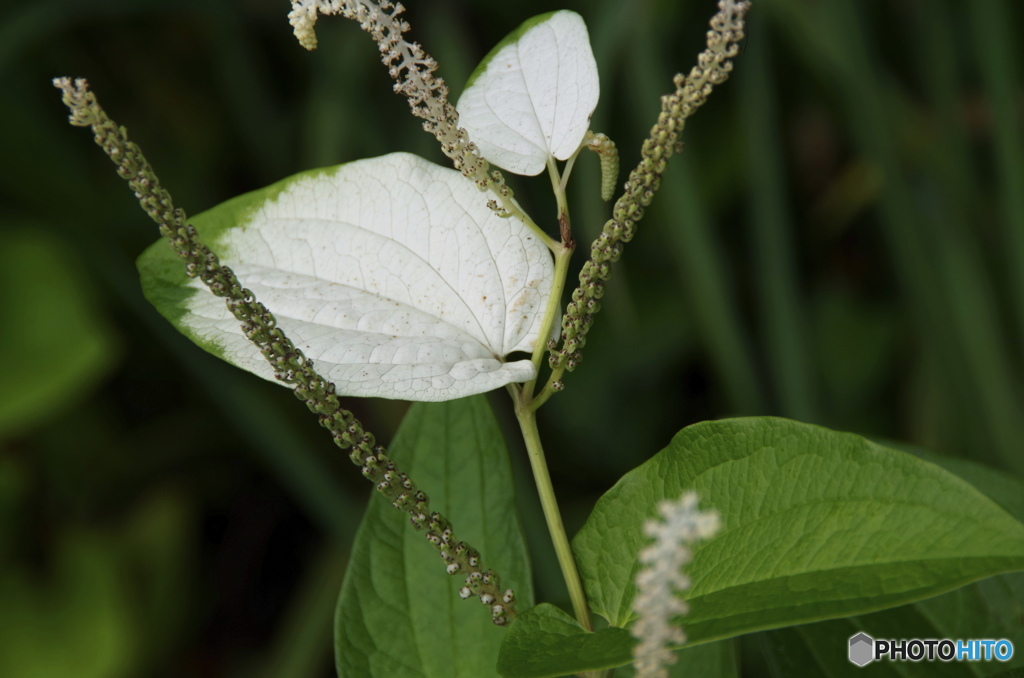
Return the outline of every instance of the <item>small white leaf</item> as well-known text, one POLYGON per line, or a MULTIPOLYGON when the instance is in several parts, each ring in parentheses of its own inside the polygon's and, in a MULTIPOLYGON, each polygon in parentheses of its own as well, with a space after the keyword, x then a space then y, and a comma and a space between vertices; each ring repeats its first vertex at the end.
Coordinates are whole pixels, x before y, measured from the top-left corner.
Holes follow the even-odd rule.
MULTIPOLYGON (((499 218, 488 208, 476 187, 459 173, 403 152, 302 175, 223 205, 194 220, 203 234, 205 225, 216 238, 209 244, 273 313, 288 336, 338 388, 338 394, 429 401, 451 400, 534 378, 535 371, 530 360, 503 362, 509 352, 533 350, 552 282, 553 266, 549 251, 526 226, 514 218, 499 218)), ((160 265, 146 262, 149 252, 139 261, 148 295, 163 313, 200 344, 234 364, 271 380, 271 366, 242 334, 238 322, 200 282, 181 277, 179 284, 196 288, 172 309, 161 292, 160 265)))
POLYGON ((478 67, 457 104, 460 122, 488 161, 511 172, 524 175, 536 175, 544 169, 550 155, 564 161, 576 151, 583 139, 599 97, 598 73, 585 24, 579 14, 563 10, 528 20, 499 44, 478 67))

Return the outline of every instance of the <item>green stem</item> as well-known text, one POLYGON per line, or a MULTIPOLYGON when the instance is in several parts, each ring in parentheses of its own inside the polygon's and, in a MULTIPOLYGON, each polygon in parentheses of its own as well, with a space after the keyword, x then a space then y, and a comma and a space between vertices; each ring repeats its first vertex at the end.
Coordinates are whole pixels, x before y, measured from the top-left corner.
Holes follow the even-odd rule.
MULTIPOLYGON (((521 387, 510 385, 509 392, 513 399, 516 415, 520 424, 545 518, 577 620, 587 631, 592 630, 588 608, 584 592, 558 508, 537 427, 535 411, 539 405, 533 398, 549 338, 560 314, 561 302, 574 245, 570 237, 568 209, 562 179, 553 160, 549 158, 548 169, 557 202, 561 242, 549 243, 555 258, 555 267, 549 297, 531 358, 538 376, 521 387)), ((544 388, 544 401, 556 390, 550 378, 544 388)))
POLYGON ((563 196, 575 162, 583 149, 587 147, 587 143, 592 133, 589 132, 580 146, 567 160, 558 185, 556 192, 560 191, 563 196))
MULTIPOLYGON (((564 182, 580 149, 571 157, 564 176, 560 175, 554 159, 549 157, 547 165, 557 205, 558 219, 563 240, 551 248, 555 258, 555 267, 553 281, 538 337, 531 357, 537 376, 524 386, 520 399, 534 411, 543 403, 535 401, 533 397, 540 374, 542 360, 555 323, 559 320, 561 301, 568 274, 568 268, 575 245, 570 236, 570 223, 564 182)), ((543 390, 545 402, 558 389, 553 386, 558 377, 551 375, 543 390)), ((557 375, 561 375, 562 371, 558 370, 557 375)))
POLYGON ((541 406, 555 393, 561 390, 561 386, 556 387, 555 384, 560 382, 560 380, 565 371, 565 365, 560 365, 553 370, 547 382, 541 391, 530 403, 530 407, 535 411, 541 406))
POLYGON ((573 247, 560 244, 554 251, 555 261, 554 277, 546 309, 542 321, 538 337, 531 358, 538 376, 525 385, 523 391, 523 398, 528 402, 532 400, 544 355, 546 351, 548 339, 551 335, 554 324, 559 320, 561 300, 568 274, 568 268, 573 251, 573 247))
POLYGON ((490 186, 491 191, 499 200, 503 209, 510 215, 520 220, 536 234, 540 239, 552 252, 557 254, 559 246, 559 242, 548 235, 510 198, 493 185, 490 186))
POLYGON ((516 415, 521 428, 545 517, 562 573, 566 583, 576 618, 585 630, 592 631, 589 612, 582 584, 558 508, 537 427, 535 413, 528 400, 520 398, 516 402, 516 415))
POLYGON ((556 199, 558 216, 560 221, 563 217, 568 218, 568 209, 565 191, 565 187, 553 156, 549 156, 547 163, 548 174, 551 182, 554 195, 556 199))

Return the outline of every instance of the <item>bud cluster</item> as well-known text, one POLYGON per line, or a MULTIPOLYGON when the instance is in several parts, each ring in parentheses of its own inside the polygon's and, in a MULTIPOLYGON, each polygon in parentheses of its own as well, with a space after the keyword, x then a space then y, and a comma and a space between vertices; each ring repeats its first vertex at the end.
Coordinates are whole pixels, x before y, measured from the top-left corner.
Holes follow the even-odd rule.
POLYGON ((514 597, 510 590, 504 592, 505 604, 495 604, 495 598, 501 593, 499 575, 479 567, 479 554, 467 544, 455 539, 450 523, 439 513, 430 511, 428 498, 388 456, 386 451, 350 412, 341 407, 334 385, 315 370, 313 364, 277 325, 276 319, 248 288, 243 288, 232 270, 221 264, 217 255, 202 243, 194 227, 187 223, 185 211, 174 207, 170 195, 162 186, 138 146, 128 139, 126 129, 115 124, 99 105, 84 79, 61 78, 53 80, 70 112, 71 125, 91 127, 96 142, 117 165, 118 176, 127 181, 146 212, 158 224, 161 234, 168 239, 175 253, 184 261, 187 275, 200 278, 214 295, 225 299, 228 309, 241 324, 244 333, 273 367, 276 379, 292 386, 295 394, 319 419, 321 425, 329 430, 336 445, 343 450, 350 450, 349 458, 395 507, 408 513, 415 529, 426 532, 426 537, 447 563, 449 574, 467 573, 465 588, 489 606, 494 624, 503 625, 516 616, 514 597))
MULTIPOLYGON (((293 8, 288 16, 299 42, 308 49, 314 49, 317 43, 313 28, 318 14, 337 14, 354 21, 376 41, 384 64, 395 83, 394 90, 406 97, 414 116, 424 119, 423 128, 437 138, 445 155, 451 159, 454 166, 482 190, 491 189, 504 199, 511 199, 512 193, 500 172, 491 168, 475 144, 468 140, 468 132, 459 125, 459 117, 454 105, 449 100, 449 90, 443 79, 434 75, 438 65, 417 43, 407 41, 403 35, 410 29, 409 23, 399 18, 405 9, 401 4, 382 0, 292 0, 293 8)), ((504 216, 504 210, 492 201, 489 205, 504 216)))
POLYGON ((661 98, 662 109, 649 137, 642 146, 640 163, 631 172, 624 186, 624 191, 614 205, 612 215, 591 247, 591 256, 579 273, 579 285, 575 290, 562 318, 561 348, 553 341, 549 343, 551 368, 572 371, 582 360, 582 350, 611 273, 611 264, 621 256, 623 245, 634 237, 637 224, 652 201, 671 155, 681 150, 680 134, 688 117, 705 102, 714 86, 725 81, 732 69, 731 59, 738 54, 738 43, 744 36, 744 17, 750 2, 734 0, 720 0, 718 13, 710 20, 711 29, 707 34, 707 49, 698 56, 698 64, 686 76, 679 74, 674 77, 675 91, 661 98))

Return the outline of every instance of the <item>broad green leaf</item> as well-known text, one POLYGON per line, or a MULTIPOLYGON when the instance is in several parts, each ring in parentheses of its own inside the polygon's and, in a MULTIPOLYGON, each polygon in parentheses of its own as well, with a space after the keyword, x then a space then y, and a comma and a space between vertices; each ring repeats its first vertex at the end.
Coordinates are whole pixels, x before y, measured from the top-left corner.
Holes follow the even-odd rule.
MULTIPOLYGON (((985 579, 936 597, 888 610, 763 633, 764 650, 770 663, 791 665, 804 662, 799 672, 831 677, 854 676, 859 669, 848 662, 845 648, 839 641, 862 631, 876 638, 1007 638, 1018 648, 1024 646, 1024 573, 1012 573, 985 579)), ((1013 477, 965 460, 948 458, 905 445, 900 448, 934 462, 968 481, 1019 519, 1024 516, 1024 483, 1013 477)), ((979 663, 906 662, 901 664, 872 664, 872 674, 900 676, 988 676, 996 667, 991 664, 979 663)), ((1011 662, 1000 667, 1024 666, 1024 657, 1018 652, 1011 662)), ((774 675, 793 675, 793 671, 777 670, 774 675)))
MULTIPOLYGON (((975 616, 969 605, 960 611, 967 616, 964 633, 950 632, 947 626, 929 617, 922 608, 922 602, 876 613, 770 631, 758 635, 763 652, 775 676, 812 675, 828 678, 857 677, 862 669, 848 661, 847 639, 862 631, 877 639, 960 639, 1003 638, 1011 640, 1018 649, 1019 642, 1013 635, 993 630, 988 620, 975 616)), ((890 662, 885 660, 869 664, 870 675, 912 678, 974 678, 1021 666, 1024 661, 1016 651, 1013 659, 1006 663, 993 661, 922 661, 890 662)), ((939 598, 945 598, 978 587, 974 584, 939 598)), ((942 621, 955 621, 952 616, 942 621)))
POLYGON ((968 482, 1020 521, 1024 522, 1024 483, 1019 478, 964 459, 945 456, 915 447, 890 445, 897 449, 902 449, 941 467, 968 482))
POLYGON ((579 14, 564 10, 538 16, 528 20, 502 41, 488 54, 474 72, 457 104, 460 122, 488 161, 511 172, 534 176, 544 170, 549 158, 567 159, 580 147, 599 97, 599 80, 586 26, 579 14))
MULTIPOLYGON (((847 637, 862 630, 875 638, 946 638, 957 639, 1000 638, 1011 640, 1018 649, 1024 637, 1024 620, 1021 616, 1024 575, 1013 573, 983 580, 937 597, 910 605, 866 615, 858 615, 842 621, 854 630, 847 637)), ((955 663, 961 667, 960 672, 920 671, 907 675, 986 675, 992 672, 994 666, 975 663, 955 663)), ((1010 663, 998 663, 1004 668, 1024 666, 1024 659, 1018 650, 1010 663)), ((840 622, 825 622, 805 627, 811 628, 840 622)), ((942 662, 931 662, 926 664, 942 664, 942 662)))
MULTIPOLYGON (((1024 573, 1013 573, 989 578, 913 604, 873 613, 766 632, 758 636, 767 666, 775 676, 809 674, 832 677, 854 676, 859 669, 847 660, 845 640, 861 630, 878 638, 1007 638, 1018 648, 1024 644, 1024 573)), ((1024 516, 1024 483, 1010 476, 964 460, 947 458, 904 445, 904 449, 955 472, 1016 517, 1024 516)), ((991 669, 978 664, 909 663, 872 665, 872 671, 880 675, 905 676, 987 676, 991 669)), ((720 675, 705 668, 682 670, 689 652, 714 648, 727 640, 684 648, 679 651, 680 662, 671 667, 682 675, 720 675)), ((625 667, 616 673, 616 678, 630 676, 632 671, 625 667)), ((524 638, 516 638, 521 645, 545 640, 524 638)), ((1023 658, 1011 662, 1010 667, 1024 663, 1023 658)), ((625 652, 620 652, 620 661, 629 660, 625 652)))
POLYGON ((0 303, 4 310, 3 327, 0 331, 0 353, 6 357, 3 376, 0 380, 0 436, 21 432, 45 420, 52 420, 58 409, 69 404, 92 387, 112 363, 114 339, 100 307, 91 296, 88 283, 70 253, 55 239, 40 232, 37 224, 26 224, 24 229, 11 230, 0 235, 0 303))
MULTIPOLYGON (((1020 650, 1024 645, 1024 573, 1012 573, 986 579, 934 598, 918 602, 913 606, 920 617, 927 620, 931 627, 935 629, 932 637, 965 638, 1002 638, 1010 640, 1017 649, 1011 662, 1007 666, 1024 667, 1024 654, 1020 650)), ((875 628, 873 617, 885 615, 890 611, 886 611, 855 619, 866 628, 875 628)))
MULTIPOLYGON (((455 399, 533 378, 535 371, 530 360, 503 362, 508 353, 533 350, 553 277, 553 261, 544 244, 518 220, 494 215, 475 186, 458 173, 409 154, 397 153, 297 175, 220 205, 192 219, 204 240, 275 315, 281 327, 343 394, 427 401, 455 399)), ((245 336, 224 305, 197 280, 190 280, 166 243, 157 241, 138 261, 145 295, 165 317, 200 346, 231 363, 267 379, 274 379, 271 367, 245 336)))
POLYGON ((610 627, 591 633, 583 629, 575 619, 553 605, 542 603, 524 613, 511 625, 499 656, 498 667, 503 678, 548 678, 588 671, 615 667, 623 664, 622 656, 630 657, 634 640, 626 629, 610 627))
MULTIPOLYGON (((820 635, 812 628, 820 625, 815 624, 780 629, 756 634, 744 639, 745 660, 753 665, 764 667, 769 678, 787 678, 806 675, 818 678, 835 678, 837 671, 842 671, 838 675, 853 677, 864 671, 848 661, 848 639, 855 633, 847 633, 841 625, 832 627, 830 637, 825 640, 822 648, 814 648, 810 645, 809 636, 814 636, 816 641, 821 641, 820 635)), ((900 678, 902 665, 883 662, 871 665, 866 675, 881 678, 900 678)))
POLYGON ((639 529, 661 500, 678 497, 684 489, 696 489, 704 506, 717 509, 724 528, 713 540, 696 547, 688 571, 694 583, 687 597, 691 610, 683 622, 690 642, 701 642, 753 631, 869 612, 933 596, 985 577, 1024 568, 1024 526, 972 486, 932 464, 852 435, 781 419, 755 418, 700 423, 682 430, 665 450, 621 479, 600 501, 573 544, 592 609, 619 627, 631 622, 636 553, 645 541, 639 529))
MULTIPOLYGON (((940 638, 935 629, 918 616, 913 606, 905 606, 873 615, 834 620, 770 631, 758 635, 763 642, 762 648, 774 676, 811 675, 823 678, 853 678, 863 674, 864 669, 849 662, 848 639, 860 632, 866 632, 874 638, 940 638), (874 617, 873 623, 863 621, 874 617)), ((886 661, 871 663, 866 668, 870 676, 913 678, 973 678, 977 675, 968 663, 929 661, 893 663, 886 661)))
MULTIPOLYGON (((362 678, 366 676, 445 678, 482 678, 496 675, 497 652, 507 630, 491 624, 489 610, 474 599, 462 600, 458 593, 464 578, 447 574, 442 560, 421 534, 411 527, 407 515, 394 509, 382 496, 374 495, 358 532, 338 603, 335 631, 339 677, 362 678)), ((440 404, 416 404, 408 411, 391 449, 392 456, 431 498, 431 506, 451 519, 457 536, 480 550, 484 566, 502 575, 502 585, 515 589, 521 613, 532 605, 531 579, 524 543, 515 514, 511 469, 501 432, 485 398, 477 397, 440 404)))
MULTIPOLYGON (((676 662, 667 668, 669 678, 739 678, 738 655, 737 640, 727 639, 683 648, 676 651, 676 662)), ((631 678, 636 674, 631 664, 615 669, 614 678, 631 678)))
MULTIPOLYGON (((593 632, 586 632, 577 621, 560 609, 544 602, 526 612, 512 624, 501 648, 498 665, 500 674, 505 678, 549 678, 617 667, 632 661, 631 653, 635 640, 626 629, 610 627, 593 632)), ((732 641, 726 640, 682 649, 677 652, 677 662, 669 669, 672 676, 700 676, 704 678, 735 678, 738 674, 732 641)), ((616 678, 626 678, 633 675, 631 667, 624 667, 615 673, 616 678)))
MULTIPOLYGON (((927 619, 934 629, 933 637, 966 638, 1005 638, 1011 640, 1016 648, 1024 648, 1024 573, 1016 572, 986 579, 939 596, 917 602, 913 606, 921 617, 927 619)), ((912 452, 944 468, 970 483, 1019 520, 1024 521, 1024 483, 1018 478, 963 459, 945 457, 914 448, 912 452)), ((866 628, 875 628, 873 618, 887 615, 889 610, 855 619, 866 628)), ((1024 654, 1017 650, 1013 659, 1005 668, 1012 666, 1024 667, 1024 654)))

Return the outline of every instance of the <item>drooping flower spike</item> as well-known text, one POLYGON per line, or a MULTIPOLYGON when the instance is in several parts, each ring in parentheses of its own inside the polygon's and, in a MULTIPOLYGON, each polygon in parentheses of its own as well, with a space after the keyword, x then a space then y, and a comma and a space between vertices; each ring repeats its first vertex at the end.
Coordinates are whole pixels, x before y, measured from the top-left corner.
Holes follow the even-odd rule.
POLYGON ((451 159, 453 166, 482 190, 490 190, 497 198, 486 204, 501 216, 516 215, 545 238, 542 231, 520 210, 500 171, 492 169, 459 121, 459 115, 449 98, 449 89, 443 78, 435 76, 438 64, 418 43, 408 41, 404 35, 411 27, 401 17, 405 10, 401 3, 369 0, 292 0, 292 8, 288 18, 302 47, 315 50, 317 43, 314 28, 318 15, 340 15, 355 22, 376 41, 384 64, 395 83, 393 90, 406 97, 414 116, 423 119, 423 128, 437 139, 445 155, 451 159))

